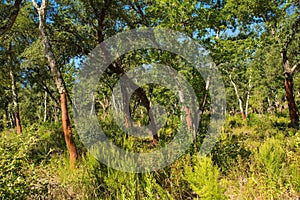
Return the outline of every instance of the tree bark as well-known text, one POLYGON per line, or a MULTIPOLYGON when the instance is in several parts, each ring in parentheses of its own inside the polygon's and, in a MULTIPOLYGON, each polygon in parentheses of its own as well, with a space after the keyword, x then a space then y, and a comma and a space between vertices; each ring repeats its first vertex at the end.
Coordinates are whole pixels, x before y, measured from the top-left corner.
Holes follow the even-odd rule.
POLYGON ((245 117, 248 117, 248 113, 249 103, 250 95, 252 88, 251 82, 251 78, 252 78, 250 74, 248 85, 248 88, 246 100, 245 111, 245 117))
POLYGON ((294 96, 293 91, 293 74, 296 69, 300 64, 300 61, 297 63, 291 68, 290 65, 289 58, 288 60, 287 54, 288 42, 282 50, 281 55, 283 61, 284 75, 285 76, 284 85, 286 93, 286 98, 288 103, 290 122, 291 120, 291 126, 296 128, 299 124, 299 117, 298 110, 296 105, 294 96))
POLYGON ((240 111, 242 116, 242 120, 246 120, 245 112, 244 112, 242 99, 241 98, 239 94, 237 86, 232 79, 231 74, 229 74, 229 77, 232 84, 234 88, 239 104, 240 111))
MULTIPOLYGON (((186 116, 185 115, 185 119, 187 126, 187 130, 188 132, 192 132, 193 135, 194 145, 196 145, 196 127, 195 127, 193 122, 193 118, 191 114, 191 109, 187 106, 183 106, 182 110, 185 112, 186 116)), ((178 89, 179 99, 182 104, 185 100, 184 99, 184 93, 181 88, 180 83, 176 77, 176 76, 172 70, 168 70, 173 77, 175 81, 175 83, 178 89)), ((182 121, 183 121, 182 117, 181 120, 182 121)))
POLYGON ((285 75, 284 85, 286 93, 286 98, 288 103, 290 120, 291 122, 291 126, 298 128, 299 122, 299 115, 294 96, 293 91, 293 75, 295 71, 299 66, 300 65, 300 61, 298 61, 292 68, 290 65, 290 61, 288 57, 288 50, 290 45, 295 38, 295 36, 298 31, 300 23, 300 18, 296 18, 298 19, 292 24, 290 32, 286 41, 283 45, 281 49, 281 56, 283 63, 284 77, 285 75))
MULTIPOLYGON (((20 117, 19 110, 18 98, 18 94, 16 90, 15 76, 13 70, 13 64, 11 55, 9 55, 9 59, 8 57, 10 64, 9 62, 10 68, 9 66, 10 71, 9 72, 11 80, 12 99, 13 101, 13 109, 15 120, 16 130, 18 134, 20 134, 22 133, 22 129, 20 117)), ((11 49, 11 45, 10 43, 9 50, 10 51, 11 49)))
POLYGON ((39 29, 40 35, 44 48, 45 54, 48 60, 52 76, 53 76, 55 83, 60 95, 60 100, 62 116, 62 123, 64 135, 67 146, 70 156, 70 165, 71 169, 75 168, 75 164, 78 157, 78 156, 75 143, 73 137, 68 111, 67 102, 67 91, 65 86, 64 81, 59 69, 56 64, 56 60, 52 50, 52 48, 45 32, 46 24, 46 14, 48 1, 46 0, 42 0, 42 4, 39 8, 35 0, 31 0, 34 6, 38 12, 39 18, 39 29))
POLYGON ((294 97, 293 90, 293 78, 292 74, 288 73, 285 73, 285 78, 284 83, 286 94, 286 98, 288 103, 289 113, 291 124, 292 127, 297 127, 299 123, 298 109, 297 108, 294 97))
POLYGON ((47 120, 47 96, 48 94, 45 90, 44 95, 44 117, 43 122, 45 123, 47 120))

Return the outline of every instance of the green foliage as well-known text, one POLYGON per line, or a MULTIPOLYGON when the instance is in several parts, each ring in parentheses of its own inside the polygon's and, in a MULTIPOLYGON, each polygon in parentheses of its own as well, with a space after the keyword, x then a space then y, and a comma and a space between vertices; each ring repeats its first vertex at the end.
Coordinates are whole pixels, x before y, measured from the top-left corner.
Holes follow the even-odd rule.
POLYGON ((225 199, 224 190, 220 184, 219 179, 220 181, 220 176, 219 178, 220 173, 219 169, 213 163, 210 157, 193 157, 192 161, 193 165, 185 168, 185 179, 189 182, 190 186, 197 195, 202 199, 225 199))
MULTIPOLYGON (((8 132, 1 132, 0 147, 1 157, 0 164, 1 170, 0 177, 0 195, 2 199, 38 199, 42 198, 49 199, 175 199, 197 198, 206 199, 225 199, 229 198, 240 199, 252 199, 256 198, 269 199, 292 199, 298 197, 300 190, 300 183, 299 176, 300 172, 299 159, 300 146, 299 131, 285 129, 284 132, 278 131, 275 125, 270 122, 270 128, 259 130, 256 126, 260 127, 261 121, 253 116, 248 122, 252 126, 246 125, 231 128, 226 126, 219 141, 215 147, 210 157, 199 157, 195 155, 185 155, 167 167, 150 173, 139 174, 127 173, 112 169, 100 163, 88 152, 82 151, 76 170, 70 172, 68 158, 60 125, 51 123, 43 125, 36 124, 24 129, 24 133, 20 135, 8 132), (273 134, 262 136, 266 131, 273 134), (294 134, 286 134, 291 130, 294 134)), ((126 144, 125 139, 119 141, 119 145, 124 145, 131 151, 138 146, 126 144)), ((273 116, 272 120, 282 120, 273 116)), ((226 124, 233 120, 231 117, 226 124)), ((142 146, 137 147, 142 150, 142 146)))
POLYGON ((35 133, 31 134, 28 132, 21 135, 17 135, 13 132, 3 132, 0 136, 0 166, 1 170, 0 177, 0 199, 23 199, 28 196, 35 195, 43 195, 46 189, 46 185, 43 181, 38 179, 35 169, 36 162, 34 161, 38 160, 39 155, 36 155, 36 147, 40 141, 38 137, 35 133))
MULTIPOLYGON (((186 34, 208 49, 214 61, 222 73, 226 91, 228 117, 220 138, 211 152, 211 157, 197 157, 191 146, 187 154, 163 169, 143 174, 126 173, 112 169, 98 162, 82 145, 79 136, 75 134, 75 139, 80 156, 76 170, 70 172, 66 146, 60 124, 56 123, 59 119, 59 95, 51 76, 38 33, 37 14, 30 1, 23 1, 19 14, 12 28, 6 33, 0 36, 0 131, 0 160, 0 199, 187 199, 191 198, 212 199, 298 199, 300 192, 300 149, 299 130, 289 127, 288 108, 285 97, 282 53, 286 51, 288 62, 292 67, 299 62, 299 2, 294 0, 284 1, 267 0, 187 1, 172 0, 148 1, 74 1, 61 0, 49 2, 46 19, 47 26, 46 33, 70 96, 76 95, 71 93, 80 64, 97 44, 109 37, 124 30, 140 27, 160 27, 169 28, 186 34), (14 127, 11 84, 9 69, 11 65, 16 78, 23 135, 17 135, 12 131, 14 127), (248 104, 248 115, 246 120, 242 120, 239 111, 241 105, 245 110, 248 104)), ((116 145, 129 151, 138 152, 147 152, 167 145, 178 132, 180 125, 180 104, 175 91, 159 85, 148 84, 142 86, 152 105, 161 104, 168 116, 157 121, 163 125, 159 132, 160 141, 157 147, 151 145, 150 137, 142 139, 125 134, 117 125, 111 114, 113 104, 111 99, 113 87, 123 73, 143 64, 156 63, 170 66, 179 72, 193 88, 200 103, 207 91, 205 82, 197 70, 178 55, 155 49, 139 49, 122 56, 113 63, 95 87, 97 91, 95 96, 97 118, 107 137, 116 145), (112 69, 123 71, 115 74, 112 69)), ((145 107, 139 103, 139 99, 133 95, 130 99, 131 116, 136 126, 148 125, 150 120, 145 107)), ((209 108, 210 96, 208 96, 195 146, 199 148, 206 134, 213 108, 209 108)), ((13 1, 6 1, 0 7, 3 24, 7 22, 13 7, 13 1)), ((300 86, 299 69, 293 73, 296 104, 300 103, 299 92, 300 86)), ((89 127, 90 121, 83 123, 83 128, 89 127)), ((93 143, 97 137, 88 142, 93 143)), ((191 51, 183 47, 183 51, 191 51)))
POLYGON ((286 157, 284 149, 282 147, 281 143, 278 139, 270 138, 269 138, 261 146, 256 154, 254 154, 254 158, 257 162, 258 166, 257 167, 261 169, 268 177, 268 178, 276 180, 281 175, 285 158, 286 157))

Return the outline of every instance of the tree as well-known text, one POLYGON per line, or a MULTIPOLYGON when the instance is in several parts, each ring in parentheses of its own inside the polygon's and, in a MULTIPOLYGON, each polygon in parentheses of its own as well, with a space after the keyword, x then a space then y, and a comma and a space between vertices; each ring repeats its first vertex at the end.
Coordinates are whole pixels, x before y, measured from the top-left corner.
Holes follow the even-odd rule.
POLYGON ((12 53, 12 46, 10 42, 8 50, 8 57, 9 73, 11 81, 12 98, 13 102, 13 110, 15 117, 16 130, 18 134, 22 133, 22 129, 20 117, 19 106, 18 99, 18 95, 16 87, 15 76, 13 68, 13 65, 17 62, 14 62, 12 53))
POLYGON ((289 111, 290 120, 293 127, 297 127, 299 123, 299 116, 297 107, 295 101, 294 94, 293 75, 300 64, 300 60, 297 55, 299 51, 299 46, 295 45, 295 44, 299 43, 299 29, 300 25, 299 6, 300 8, 299 2, 294 0, 282 1, 241 1, 237 2, 231 0, 227 2, 227 9, 243 26, 247 30, 251 30, 255 24, 262 27, 261 31, 259 32, 261 36, 260 39, 262 45, 268 45, 269 47, 278 49, 277 56, 280 56, 282 61, 282 66, 284 77, 284 85, 289 111))
POLYGON ((76 147, 73 136, 69 115, 68 113, 67 92, 62 75, 56 63, 56 59, 53 53, 52 48, 45 31, 46 27, 46 14, 47 10, 48 2, 47 0, 42 0, 42 3, 40 7, 37 4, 35 0, 31 0, 34 6, 38 13, 39 19, 39 27, 40 37, 44 47, 45 55, 47 58, 51 72, 57 88, 60 95, 60 101, 62 116, 62 123, 65 139, 70 156, 70 167, 73 168, 75 167, 75 163, 78 157, 76 147))

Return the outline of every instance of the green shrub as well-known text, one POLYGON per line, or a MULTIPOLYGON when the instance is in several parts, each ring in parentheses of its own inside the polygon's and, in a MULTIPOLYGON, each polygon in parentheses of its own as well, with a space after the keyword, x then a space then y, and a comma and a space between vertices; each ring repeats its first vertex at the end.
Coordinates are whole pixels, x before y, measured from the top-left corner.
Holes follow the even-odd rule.
POLYGON ((230 173, 231 168, 237 164, 239 163, 235 162, 240 158, 241 158, 246 161, 247 161, 250 155, 250 152, 246 147, 244 143, 248 136, 244 133, 240 133, 239 135, 231 134, 222 134, 221 137, 220 141, 218 141, 212 150, 211 155, 212 153, 212 159, 219 167, 224 174, 230 173))
POLYGON ((259 168, 271 179, 275 179, 281 175, 282 169, 283 169, 286 155, 284 150, 281 144, 281 141, 277 139, 272 138, 268 138, 262 145, 254 156, 259 168))
POLYGON ((0 199, 23 199, 28 196, 39 194, 41 194, 46 190, 46 186, 44 182, 38 179, 38 176, 36 175, 34 154, 36 146, 39 140, 37 136, 33 134, 25 133, 18 135, 14 133, 7 132, 3 132, 0 136, 0 167, 1 171, 0 176, 0 199))
POLYGON ((219 167, 214 166, 212 161, 210 157, 199 157, 195 156, 192 160, 193 160, 193 165, 185 168, 185 178, 188 182, 190 186, 197 195, 202 199, 210 199, 208 200, 215 199, 225 199, 224 190, 219 183, 219 176, 220 172, 218 168, 219 167))
POLYGON ((281 193, 285 192, 284 190, 285 180, 286 178, 284 174, 285 170, 285 166, 286 154, 283 148, 282 144, 282 140, 277 139, 273 138, 268 138, 259 148, 254 154, 250 169, 252 173, 251 178, 252 182, 250 182, 248 186, 254 193, 259 193, 254 195, 254 197, 260 197, 264 199, 274 199, 283 198, 281 193))

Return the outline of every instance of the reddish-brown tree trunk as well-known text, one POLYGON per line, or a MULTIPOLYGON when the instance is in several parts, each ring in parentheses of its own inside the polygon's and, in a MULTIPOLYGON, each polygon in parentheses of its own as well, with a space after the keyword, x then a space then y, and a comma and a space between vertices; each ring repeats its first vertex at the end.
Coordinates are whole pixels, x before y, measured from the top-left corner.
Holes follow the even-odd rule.
POLYGON ((73 137, 70 121, 68 113, 67 100, 66 93, 61 93, 60 96, 60 100, 62 115, 62 123, 64 135, 68 150, 70 154, 70 164, 71 168, 74 168, 78 156, 75 143, 73 137))
POLYGON ((244 111, 240 114, 242 115, 242 119, 243 121, 246 120, 246 116, 244 112, 244 111))
POLYGON ((289 113, 291 124, 292 127, 298 127, 299 123, 299 119, 297 106, 296 105, 294 96, 293 91, 293 74, 300 64, 300 61, 297 62, 291 69, 289 60, 287 56, 287 51, 289 44, 290 40, 289 42, 287 42, 282 50, 281 55, 283 63, 284 73, 285 78, 284 83, 284 85, 286 93, 286 98, 288 103, 289 113))
POLYGON ((288 103, 289 113, 291 124, 293 127, 297 127, 297 126, 299 123, 299 119, 298 112, 294 97, 293 90, 293 78, 291 74, 287 73, 285 73, 285 78, 284 83, 286 94, 286 98, 288 103))
POLYGON ((20 119, 20 115, 19 112, 15 112, 16 127, 16 130, 18 134, 22 133, 22 128, 20 119))

